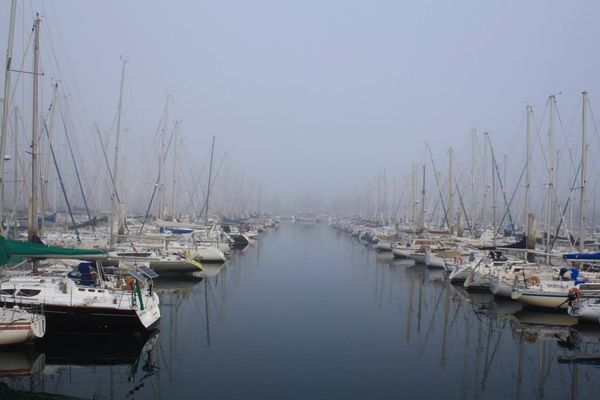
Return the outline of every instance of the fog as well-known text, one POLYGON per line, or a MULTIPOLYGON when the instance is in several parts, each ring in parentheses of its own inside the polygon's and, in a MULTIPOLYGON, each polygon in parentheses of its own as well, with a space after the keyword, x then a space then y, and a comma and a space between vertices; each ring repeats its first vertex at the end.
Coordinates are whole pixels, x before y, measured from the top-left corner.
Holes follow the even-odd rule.
MULTIPOLYGON (((93 208, 109 208, 110 194, 108 174, 95 126, 99 128, 112 164, 122 56, 127 60, 124 88, 120 175, 119 184, 131 210, 143 213, 150 198, 158 172, 161 118, 168 92, 170 100, 167 131, 169 138, 176 120, 179 125, 179 209, 189 208, 190 199, 203 197, 212 137, 216 137, 213 170, 219 169, 214 189, 216 205, 230 212, 262 204, 329 204, 351 208, 353 212, 404 212, 410 193, 410 174, 415 165, 426 163, 432 172, 428 142, 440 176, 447 173, 447 150, 454 147, 456 174, 461 186, 470 185, 471 131, 477 130, 479 163, 482 159, 483 133, 488 131, 499 164, 507 154, 508 193, 513 192, 525 161, 525 106, 533 105, 535 122, 533 143, 535 207, 540 207, 545 172, 544 153, 548 95, 557 95, 556 146, 562 156, 560 188, 563 198, 572 181, 568 179, 580 153, 581 91, 590 92, 589 151, 593 155, 600 145, 594 112, 595 97, 600 92, 598 42, 600 5, 597 1, 456 1, 263 1, 18 1, 13 68, 31 71, 30 33, 36 11, 41 14, 41 110, 46 115, 52 101, 52 85, 58 82, 61 108, 68 121, 85 188, 93 208)), ((21 143, 17 145, 25 166, 27 155, 24 143, 31 138, 31 74, 13 73, 14 102, 22 118, 21 143)), ((73 168, 62 135, 57 133, 57 152, 70 197, 81 206, 73 168)), ((0 3, 0 44, 6 50, 10 1, 0 3)), ((15 196, 10 181, 17 159, 7 162, 7 198, 24 206, 26 196, 15 196)), ((166 157, 165 202, 171 203, 172 152, 166 157)), ((592 155, 589 167, 592 199, 595 194, 597 164, 592 155)), ((430 198, 437 199, 432 175, 429 175, 430 198)), ((6 154, 13 155, 14 144, 9 132, 6 154)), ((47 168, 53 165, 44 149, 41 162, 47 168)), ((57 115, 55 122, 57 132, 64 130, 57 115)), ((59 188, 54 195, 61 204, 59 188)))

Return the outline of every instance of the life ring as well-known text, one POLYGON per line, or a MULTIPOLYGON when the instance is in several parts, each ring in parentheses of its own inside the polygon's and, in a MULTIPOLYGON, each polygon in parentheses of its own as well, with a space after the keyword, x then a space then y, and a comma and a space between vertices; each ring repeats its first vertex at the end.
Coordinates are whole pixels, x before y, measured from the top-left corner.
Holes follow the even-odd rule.
POLYGON ((568 299, 570 300, 574 300, 580 297, 581 295, 581 294, 580 290, 576 287, 573 287, 569 289, 568 295, 568 299))
POLYGON ((539 278, 537 276, 533 275, 528 278, 528 284, 534 286, 539 284, 540 282, 539 278))

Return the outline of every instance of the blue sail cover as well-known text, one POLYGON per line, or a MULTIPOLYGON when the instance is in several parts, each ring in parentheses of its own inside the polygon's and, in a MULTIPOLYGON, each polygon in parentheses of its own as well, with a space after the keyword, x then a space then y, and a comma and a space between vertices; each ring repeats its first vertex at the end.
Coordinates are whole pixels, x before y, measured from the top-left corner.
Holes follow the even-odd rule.
POLYGON ((566 260, 596 260, 600 261, 600 252, 597 252, 593 253, 567 253, 562 256, 566 260))

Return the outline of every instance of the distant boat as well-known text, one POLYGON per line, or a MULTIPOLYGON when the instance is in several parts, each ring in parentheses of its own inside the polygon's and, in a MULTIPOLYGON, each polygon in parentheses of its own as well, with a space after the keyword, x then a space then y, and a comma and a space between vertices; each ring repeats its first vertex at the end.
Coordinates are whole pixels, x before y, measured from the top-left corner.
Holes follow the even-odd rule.
POLYGON ((118 249, 109 253, 105 264, 117 267, 121 262, 134 263, 148 263, 152 269, 159 273, 179 273, 198 272, 203 270, 203 265, 184 254, 180 254, 175 251, 166 251, 158 250, 158 251, 139 249, 134 250, 118 249))

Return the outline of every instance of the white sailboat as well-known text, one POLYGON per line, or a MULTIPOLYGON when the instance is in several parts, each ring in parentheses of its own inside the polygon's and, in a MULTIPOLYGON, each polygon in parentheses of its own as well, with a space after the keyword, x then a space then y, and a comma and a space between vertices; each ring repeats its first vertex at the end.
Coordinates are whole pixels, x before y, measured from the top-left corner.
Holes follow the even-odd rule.
POLYGON ((89 263, 83 262, 78 265, 79 274, 56 271, 52 273, 11 277, 0 282, 0 305, 9 308, 20 307, 43 307, 47 325, 47 331, 51 333, 124 333, 155 330, 160 319, 159 298, 152 288, 152 278, 157 275, 143 266, 129 269, 129 280, 103 275, 101 266, 95 270, 89 263))

